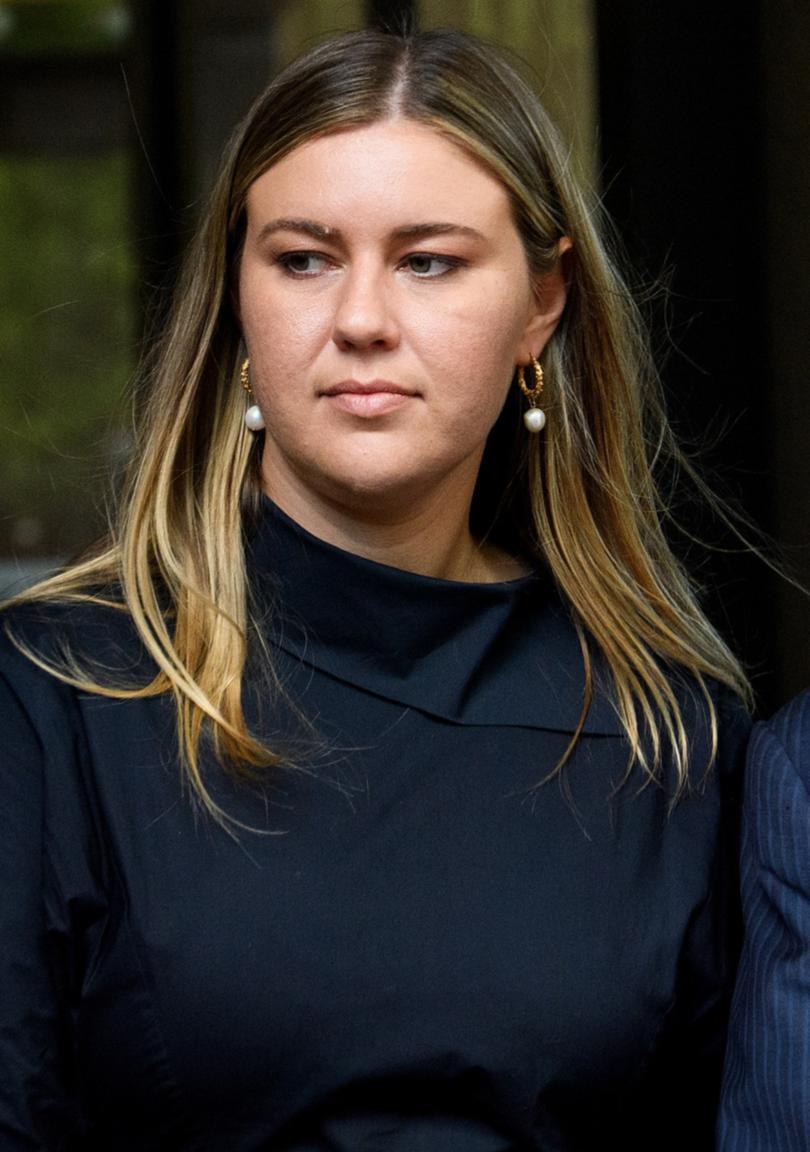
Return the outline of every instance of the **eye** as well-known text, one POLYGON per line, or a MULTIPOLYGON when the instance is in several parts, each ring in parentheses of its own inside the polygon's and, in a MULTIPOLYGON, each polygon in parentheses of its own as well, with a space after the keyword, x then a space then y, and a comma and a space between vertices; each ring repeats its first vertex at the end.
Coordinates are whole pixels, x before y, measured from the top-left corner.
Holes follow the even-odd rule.
POLYGON ((457 258, 446 256, 441 256, 429 253, 413 253, 407 257, 403 263, 409 271, 419 278, 435 278, 448 274, 462 265, 463 261, 457 258))
POLYGON ((325 270, 329 262, 326 256, 314 252, 302 251, 296 251, 281 254, 276 257, 276 262, 290 275, 303 278, 317 275, 325 270))

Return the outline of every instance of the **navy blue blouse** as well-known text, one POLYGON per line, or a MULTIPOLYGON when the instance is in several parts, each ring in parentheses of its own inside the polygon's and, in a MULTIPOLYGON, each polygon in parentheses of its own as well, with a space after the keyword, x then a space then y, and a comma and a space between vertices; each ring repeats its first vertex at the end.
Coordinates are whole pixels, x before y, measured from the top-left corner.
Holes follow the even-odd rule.
MULTIPOLYGON (((294 763, 252 783, 236 783, 207 758, 207 783, 228 813, 251 828, 234 837, 196 814, 181 784, 170 700, 118 701, 74 691, 40 670, 4 638, 0 647, 1 787, 0 1148, 119 1152, 359 1152, 504 1152, 508 1149, 710 1149, 736 946, 737 770, 748 723, 740 707, 720 692, 720 761, 704 781, 710 734, 697 696, 683 683, 696 775, 695 792, 669 812, 670 769, 662 787, 644 787, 637 768, 622 787, 629 751, 607 693, 598 692, 564 776, 547 780, 577 725, 583 689, 582 656, 567 612, 544 575, 488 586, 435 580, 372 563, 313 538, 268 504, 249 548, 251 576, 276 664, 277 684, 259 672, 248 679, 245 704, 252 726, 294 763)), ((92 606, 17 614, 14 629, 47 653, 65 637, 115 679, 137 680, 150 672, 126 615, 92 606)))

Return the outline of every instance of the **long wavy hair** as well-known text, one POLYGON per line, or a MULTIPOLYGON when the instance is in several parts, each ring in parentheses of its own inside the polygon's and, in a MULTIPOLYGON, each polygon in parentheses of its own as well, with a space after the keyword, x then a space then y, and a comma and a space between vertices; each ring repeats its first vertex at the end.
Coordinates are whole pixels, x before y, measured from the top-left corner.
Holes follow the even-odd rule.
MULTIPOLYGON (((657 779, 665 751, 673 757, 679 795, 690 779, 689 737, 672 674, 677 667, 703 691, 716 746, 717 716, 706 681, 713 677, 746 698, 750 690, 740 664, 707 619, 661 528, 667 513, 652 476, 656 457, 677 456, 639 314, 599 235, 594 212, 573 177, 566 152, 535 94, 495 50, 458 31, 432 31, 406 37, 364 30, 324 42, 277 76, 254 105, 232 140, 178 286, 173 314, 144 371, 131 466, 110 534, 88 557, 16 598, 23 601, 94 600, 126 609, 157 669, 149 685, 110 685, 82 653, 66 653, 57 661, 27 649, 30 657, 70 684, 115 697, 173 693, 182 763, 194 797, 219 821, 228 821, 206 788, 201 769, 201 736, 208 732, 220 762, 246 774, 281 762, 280 754, 249 730, 242 711, 242 690, 249 652, 262 638, 251 604, 245 561, 244 524, 259 506, 262 438, 246 430, 239 374, 241 338, 233 301, 244 234, 246 193, 255 179, 297 146, 318 136, 399 116, 430 127, 484 163, 504 185, 533 275, 540 277, 556 264, 561 237, 571 237, 569 294, 563 318, 544 352, 549 426, 543 437, 526 436, 520 422, 517 387, 490 435, 472 508, 474 530, 506 543, 549 569, 568 604, 580 636, 585 672, 579 735, 594 689, 594 650, 600 650, 634 760, 657 779)), ((263 651, 262 664, 272 671, 273 652, 263 651)))

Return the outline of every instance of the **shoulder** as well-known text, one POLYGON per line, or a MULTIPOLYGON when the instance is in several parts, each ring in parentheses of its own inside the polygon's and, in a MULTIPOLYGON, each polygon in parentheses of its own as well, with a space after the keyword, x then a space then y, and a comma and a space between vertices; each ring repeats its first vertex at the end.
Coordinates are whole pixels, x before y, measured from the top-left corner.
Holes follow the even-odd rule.
POLYGON ((741 697, 732 688, 709 679, 703 685, 690 678, 679 683, 677 692, 689 745, 689 793, 706 801, 713 797, 728 821, 736 857, 738 848, 747 750, 752 726, 751 714, 741 697))
POLYGON ((37 601, 12 605, 0 612, 0 674, 11 679, 55 679, 48 670, 85 669, 91 681, 98 672, 99 677, 139 679, 153 672, 136 629, 128 612, 111 600, 100 597, 75 602, 37 601))
POLYGON ((791 701, 770 720, 756 725, 749 745, 745 781, 744 829, 743 860, 754 865, 754 874, 799 890, 807 891, 810 874, 810 693, 805 692, 791 701))
POLYGON ((84 737, 83 698, 104 689, 145 687, 154 677, 155 667, 142 644, 129 614, 99 602, 75 603, 29 602, 11 606, 0 613, 0 730, 14 733, 20 748, 27 748, 29 760, 35 741, 43 748, 72 747, 84 737))
POLYGON ((778 872, 800 869, 805 886, 810 868, 810 693, 806 692, 791 701, 769 721, 756 724, 748 749, 745 784, 745 820, 746 834, 744 846, 746 856, 766 862, 769 869, 779 860, 778 872))
POLYGON ((717 726, 718 759, 721 766, 726 762, 742 772, 753 725, 753 719, 749 709, 737 693, 726 686, 710 682, 709 691, 716 710, 717 726))
POLYGON ((74 690, 38 663, 53 658, 54 648, 47 643, 47 632, 40 634, 41 623, 34 624, 22 607, 0 613, 0 730, 2 737, 0 748, 0 788, 3 806, 3 836, 7 837, 9 823, 26 827, 34 809, 45 802, 46 780, 51 778, 66 783, 76 778, 74 751, 81 746, 82 728, 74 690))
POLYGON ((753 721, 745 702, 736 691, 712 678, 701 679, 686 669, 669 669, 668 678, 681 718, 688 749, 690 787, 702 793, 708 779, 718 780, 722 790, 739 803, 741 799, 745 759, 753 721))
POLYGON ((749 752, 749 772, 753 781, 760 777, 787 773, 795 776, 810 796, 810 691, 805 691, 790 701, 769 721, 756 725, 752 737, 749 752))

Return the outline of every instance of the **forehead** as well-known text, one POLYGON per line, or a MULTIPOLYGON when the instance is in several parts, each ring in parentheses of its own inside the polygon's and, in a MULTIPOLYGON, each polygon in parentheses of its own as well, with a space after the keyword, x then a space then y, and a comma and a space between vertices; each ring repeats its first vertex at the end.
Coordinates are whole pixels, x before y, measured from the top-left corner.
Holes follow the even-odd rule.
POLYGON ((510 202, 502 182, 480 161, 435 129, 406 119, 393 119, 324 135, 303 143, 258 177, 249 190, 247 200, 249 218, 268 213, 275 215, 314 215, 333 214, 358 223, 384 217, 441 219, 496 228, 510 220, 510 202))

